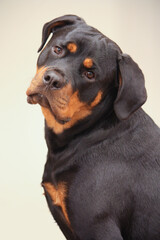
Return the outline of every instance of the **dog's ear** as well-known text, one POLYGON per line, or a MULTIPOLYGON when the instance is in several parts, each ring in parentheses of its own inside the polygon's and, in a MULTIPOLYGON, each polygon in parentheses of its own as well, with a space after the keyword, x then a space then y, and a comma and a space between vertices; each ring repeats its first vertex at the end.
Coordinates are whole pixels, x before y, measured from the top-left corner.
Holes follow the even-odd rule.
POLYGON ((137 64, 133 61, 131 57, 125 54, 120 54, 122 55, 119 55, 118 63, 119 71, 119 87, 117 97, 114 103, 114 110, 118 118, 121 120, 127 119, 129 116, 144 104, 147 98, 147 95, 146 90, 144 84, 144 77, 142 72, 137 64))
POLYGON ((44 46, 48 38, 52 31, 53 34, 55 30, 61 27, 68 25, 73 25, 79 23, 85 23, 85 21, 79 17, 75 15, 66 15, 61 17, 60 17, 53 20, 47 23, 43 26, 42 35, 42 43, 39 49, 38 48, 38 52, 40 52, 44 46))

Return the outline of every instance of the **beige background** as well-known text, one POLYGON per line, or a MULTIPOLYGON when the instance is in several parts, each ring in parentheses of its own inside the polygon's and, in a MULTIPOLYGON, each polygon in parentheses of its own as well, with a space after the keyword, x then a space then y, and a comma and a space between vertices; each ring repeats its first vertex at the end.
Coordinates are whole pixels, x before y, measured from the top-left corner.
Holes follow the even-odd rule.
POLYGON ((13 239, 18 240, 25 240, 64 239, 64 238, 49 212, 40 184, 47 151, 43 135, 43 117, 38 106, 31 106, 26 103, 26 99, 25 92, 36 70, 37 50, 41 41, 41 30, 44 23, 56 17, 66 14, 76 14, 82 17, 91 25, 97 28, 109 37, 118 43, 124 52, 130 54, 139 65, 143 71, 146 79, 146 85, 148 92, 148 101, 143 107, 152 117, 159 126, 160 124, 160 80, 159 76, 160 64, 160 1, 158 0, 96 0, 83 0, 79 1, 69 0, 26 0, 0 0, 0 62, 0 105, 1 114, 0 135, 1 139, 0 174, 0 239, 7 240, 13 239))

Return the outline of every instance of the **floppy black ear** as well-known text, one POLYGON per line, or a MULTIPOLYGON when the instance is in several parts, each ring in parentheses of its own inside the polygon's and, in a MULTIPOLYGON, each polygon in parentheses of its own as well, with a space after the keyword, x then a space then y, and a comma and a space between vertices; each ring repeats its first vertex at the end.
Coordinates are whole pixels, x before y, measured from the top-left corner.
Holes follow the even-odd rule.
POLYGON ((119 76, 119 88, 118 92, 117 97, 114 103, 114 109, 117 116, 120 120, 122 120, 126 119, 134 112, 144 104, 147 98, 147 95, 146 90, 144 84, 144 76, 138 65, 133 61, 131 57, 125 54, 121 54, 118 60, 119 70, 120 71, 119 76))
POLYGON ((64 15, 64 16, 57 18, 47 23, 43 26, 42 35, 42 43, 39 49, 38 48, 38 52, 40 52, 44 46, 51 32, 53 33, 56 29, 67 25, 71 25, 79 23, 85 23, 85 21, 79 17, 75 15, 64 15))

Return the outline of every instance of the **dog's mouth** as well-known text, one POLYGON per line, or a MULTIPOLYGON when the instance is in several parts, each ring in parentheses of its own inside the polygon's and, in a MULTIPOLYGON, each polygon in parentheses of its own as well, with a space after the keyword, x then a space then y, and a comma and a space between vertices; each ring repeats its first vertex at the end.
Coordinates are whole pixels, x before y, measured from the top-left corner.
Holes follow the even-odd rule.
MULTIPOLYGON (((43 107, 49 109, 52 114, 57 121, 61 124, 64 124, 70 121, 72 119, 70 118, 60 119, 62 118, 55 113, 56 111, 57 113, 56 109, 57 107, 61 108, 60 107, 58 103, 58 107, 56 101, 55 102, 55 111, 54 111, 52 106, 50 105, 49 101, 45 95, 38 93, 30 95, 27 98, 27 102, 30 104, 38 104, 43 107)), ((64 106, 63 104, 63 106, 62 109, 64 106)))
POLYGON ((50 105, 48 100, 44 95, 37 93, 38 94, 33 94, 28 96, 27 98, 27 102, 30 104, 39 104, 44 107, 50 108, 50 105))
POLYGON ((42 108, 42 112, 48 112, 51 117, 51 115, 55 118, 54 119, 52 118, 53 122, 55 120, 62 124, 64 124, 70 121, 73 115, 73 111, 71 110, 70 103, 70 98, 71 98, 73 94, 73 90, 71 84, 69 83, 64 82, 65 79, 63 78, 62 74, 57 71, 50 71, 50 69, 46 67, 42 67, 37 70, 37 72, 30 85, 26 92, 27 96, 27 102, 30 104, 39 104, 42 108), (50 80, 54 80, 54 84, 58 81, 61 85, 60 87, 54 86, 56 85, 52 86, 47 82, 50 80), (49 77, 50 75, 50 79, 48 79, 49 77))

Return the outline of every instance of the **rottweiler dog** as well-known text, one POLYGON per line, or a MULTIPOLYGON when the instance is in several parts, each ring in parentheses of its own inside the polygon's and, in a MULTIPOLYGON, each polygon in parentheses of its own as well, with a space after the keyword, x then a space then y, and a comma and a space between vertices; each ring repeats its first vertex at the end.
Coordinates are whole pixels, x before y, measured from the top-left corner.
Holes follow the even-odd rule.
POLYGON ((69 240, 160 240, 160 129, 141 108, 146 100, 147 96, 144 84, 144 76, 138 65, 132 59, 129 55, 123 53, 117 44, 92 27, 87 25, 83 19, 74 15, 65 15, 46 23, 43 28, 42 43, 38 51, 40 53, 37 64, 37 71, 27 91, 28 102, 32 104, 40 104, 45 118, 45 137, 48 148, 48 153, 43 176, 42 184, 50 211, 65 236, 69 240), (51 33, 53 34, 48 43, 44 46, 51 33))

